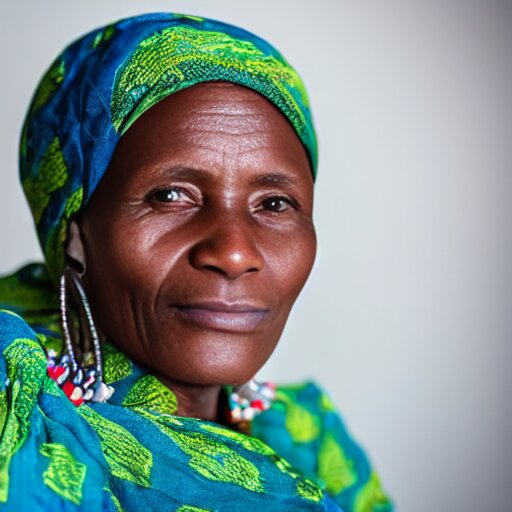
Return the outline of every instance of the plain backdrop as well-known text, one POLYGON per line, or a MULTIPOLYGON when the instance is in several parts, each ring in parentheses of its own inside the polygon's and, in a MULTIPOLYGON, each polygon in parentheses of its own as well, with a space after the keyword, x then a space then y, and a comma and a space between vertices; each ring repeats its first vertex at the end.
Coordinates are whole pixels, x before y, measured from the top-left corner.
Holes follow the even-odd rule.
POLYGON ((300 71, 309 89, 320 142, 320 167, 316 190, 316 219, 320 251, 311 277, 296 307, 277 351, 261 375, 282 382, 314 378, 330 391, 356 438, 363 443, 399 509, 406 512, 465 511, 505 512, 511 510, 512 460, 511 348, 512 334, 512 231, 510 223, 512 184, 512 1, 388 0, 245 1, 235 0, 138 1, 132 0, 1 0, 0 18, 1 64, 0 97, 0 273, 10 272, 25 261, 41 259, 28 210, 17 181, 17 145, 21 123, 36 82, 58 52, 74 37, 100 25, 138 12, 167 10, 207 16, 240 25, 273 42, 300 71))

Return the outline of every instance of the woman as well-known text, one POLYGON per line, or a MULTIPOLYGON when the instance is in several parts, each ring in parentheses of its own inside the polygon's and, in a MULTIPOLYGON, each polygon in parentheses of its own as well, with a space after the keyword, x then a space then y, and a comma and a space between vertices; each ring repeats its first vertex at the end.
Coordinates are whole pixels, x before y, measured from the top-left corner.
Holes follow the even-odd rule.
POLYGON ((163 13, 130 18, 87 34, 63 51, 42 80, 33 99, 22 134, 21 175, 47 264, 31 265, 0 282, 0 342, 3 355, 0 367, 5 385, 1 393, 0 498, 4 510, 173 510, 180 511, 279 510, 386 511, 392 509, 362 451, 349 437, 328 398, 313 383, 278 389, 251 380, 276 347, 290 310, 311 269, 317 247, 312 220, 313 184, 317 164, 316 141, 306 94, 299 77, 276 50, 252 34, 212 20, 163 13))

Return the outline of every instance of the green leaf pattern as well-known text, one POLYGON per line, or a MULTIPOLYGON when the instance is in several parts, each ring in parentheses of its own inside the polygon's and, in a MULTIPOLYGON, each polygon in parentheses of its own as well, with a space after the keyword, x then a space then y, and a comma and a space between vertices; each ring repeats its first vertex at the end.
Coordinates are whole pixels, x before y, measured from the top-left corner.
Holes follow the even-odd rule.
POLYGON ((130 432, 120 425, 105 418, 99 414, 87 405, 83 405, 77 408, 78 413, 87 421, 96 432, 99 438, 103 454, 114 476, 134 483, 143 487, 150 487, 150 478, 153 461, 152 453, 137 440, 130 432))
POLYGON ((295 100, 285 85, 300 92, 302 102, 307 105, 307 96, 301 81, 296 72, 276 57, 266 55, 250 41, 242 41, 220 32, 201 30, 186 26, 174 26, 160 31, 140 43, 138 48, 116 75, 111 104, 112 123, 119 132, 124 133, 139 115, 164 97, 200 80, 205 81, 205 69, 212 69, 212 78, 220 79, 240 72, 240 82, 250 79, 250 74, 259 78, 253 82, 256 87, 262 80, 266 83, 267 93, 273 89, 276 103, 281 104, 289 117, 290 121, 301 134, 305 130, 306 122, 302 110, 297 107, 295 100))
POLYGON ((357 479, 357 473, 354 467, 354 462, 346 457, 340 445, 331 433, 327 433, 321 443, 319 452, 318 465, 318 477, 326 483, 326 490, 331 494, 335 496, 344 489, 356 483, 357 479))
POLYGON ((68 179, 68 172, 66 163, 61 150, 59 138, 55 137, 39 162, 39 169, 37 173, 24 179, 23 183, 23 187, 31 208, 35 223, 38 224, 45 209, 49 204, 51 193, 62 187, 68 179))
POLYGON ((57 443, 43 443, 40 447, 40 453, 50 459, 48 467, 43 474, 43 479, 44 483, 60 496, 65 499, 70 501, 76 505, 80 505, 82 500, 82 488, 86 473, 86 466, 77 461, 70 452, 64 445, 57 443))
POLYGON ((285 426, 293 441, 297 443, 308 443, 318 438, 320 431, 320 426, 319 417, 311 412, 305 407, 299 404, 286 393, 282 392, 278 392, 275 397, 286 404, 286 413, 285 426))
POLYGON ((123 401, 123 406, 136 409, 140 408, 147 409, 170 415, 175 414, 177 410, 177 402, 175 394, 171 391, 156 378, 152 375, 145 375, 138 379, 127 394, 123 401))
POLYGON ((206 435, 200 432, 185 430, 186 426, 179 428, 172 416, 152 414, 146 410, 139 411, 153 422, 162 432, 172 439, 183 452, 190 456, 188 464, 195 471, 210 480, 238 485, 248 490, 259 493, 264 492, 263 482, 259 470, 254 464, 231 448, 221 442, 216 440, 210 435, 206 435))
POLYGON ((0 397, 2 417, 0 421, 3 425, 0 441, 0 502, 6 502, 8 498, 9 476, 9 466, 13 455, 26 438, 29 426, 29 416, 35 404, 44 379, 46 375, 46 358, 40 346, 33 339, 17 338, 4 350, 4 354, 7 370, 7 375, 11 383, 9 391, 9 404, 5 390, 0 397))

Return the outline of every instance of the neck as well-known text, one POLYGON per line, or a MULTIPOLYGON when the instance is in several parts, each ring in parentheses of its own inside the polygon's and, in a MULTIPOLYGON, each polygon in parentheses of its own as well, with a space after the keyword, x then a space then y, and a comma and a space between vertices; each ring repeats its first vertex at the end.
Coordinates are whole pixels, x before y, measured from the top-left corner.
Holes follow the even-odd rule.
POLYGON ((218 417, 219 399, 221 389, 221 385, 206 386, 185 384, 171 380, 165 377, 160 376, 159 380, 171 390, 175 394, 178 405, 177 415, 185 417, 196 418, 216 422, 220 419, 218 417))

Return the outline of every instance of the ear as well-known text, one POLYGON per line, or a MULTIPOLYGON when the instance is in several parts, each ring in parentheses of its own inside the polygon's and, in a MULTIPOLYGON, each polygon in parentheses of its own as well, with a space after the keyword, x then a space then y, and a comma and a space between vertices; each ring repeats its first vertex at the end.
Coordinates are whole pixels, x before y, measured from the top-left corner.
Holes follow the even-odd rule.
POLYGON ((81 277, 86 271, 85 253, 79 226, 74 220, 69 225, 68 239, 65 253, 69 264, 81 277))

